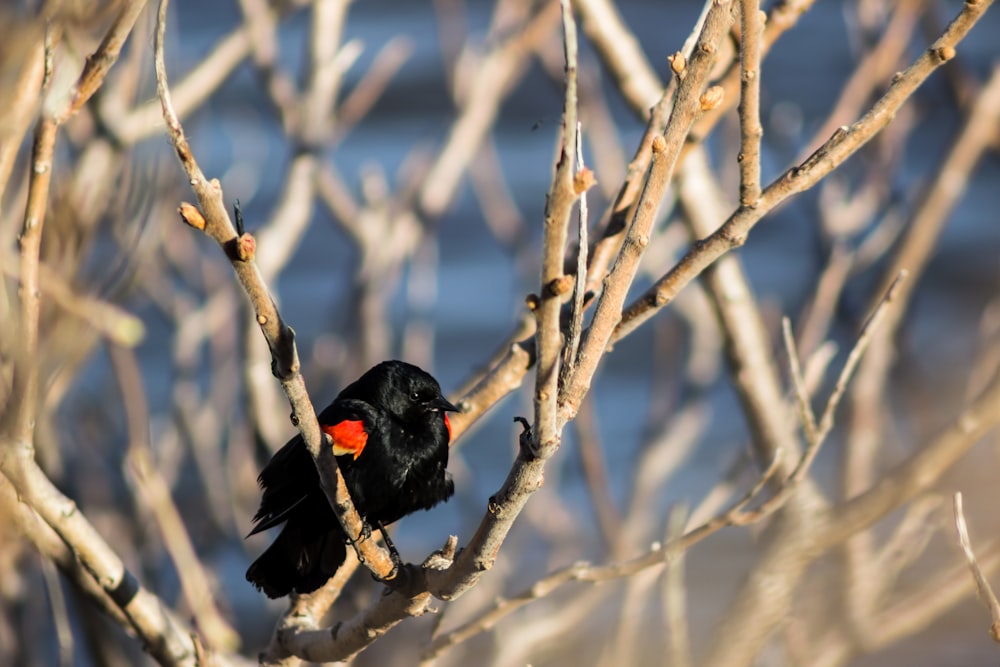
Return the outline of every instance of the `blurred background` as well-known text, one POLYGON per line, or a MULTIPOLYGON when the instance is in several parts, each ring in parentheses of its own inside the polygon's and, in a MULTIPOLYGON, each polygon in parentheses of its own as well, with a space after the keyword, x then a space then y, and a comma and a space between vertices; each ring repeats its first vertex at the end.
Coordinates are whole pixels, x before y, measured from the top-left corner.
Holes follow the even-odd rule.
MULTIPOLYGON (((537 292, 543 212, 561 131, 563 59, 558 3, 529 1, 175 2, 170 5, 166 50, 171 87, 193 150, 207 176, 219 178, 227 202, 239 200, 263 275, 296 337, 313 403, 320 408, 345 384, 382 358, 404 358, 433 372, 451 398, 461 398, 517 337, 528 293, 537 292)), ((261 337, 225 258, 209 239, 179 223, 177 204, 194 200, 163 131, 151 62, 154 9, 144 10, 102 89, 60 132, 42 248, 43 288, 35 458, 59 489, 73 500, 144 584, 190 620, 182 579, 188 567, 203 570, 218 615, 217 646, 250 657, 265 649, 285 602, 265 600, 242 576, 269 536, 244 539, 259 497, 255 477, 269 455, 295 433, 261 337), (185 561, 176 546, 187 539, 198 562, 185 561)), ((667 308, 613 348, 537 491, 480 586, 438 613, 404 623, 353 661, 365 665, 440 665, 712 664, 734 601, 766 557, 770 521, 725 529, 691 548, 680 570, 658 566, 603 583, 570 583, 509 613, 451 648, 431 643, 556 570, 580 561, 611 563, 642 554, 667 536, 672 507, 690 527, 722 510, 757 479, 748 421, 711 290, 694 282, 667 308), (672 613, 680 590, 684 625, 672 613)), ((993 8, 875 139, 817 186, 766 215, 734 258, 752 292, 792 421, 794 399, 781 340, 780 317, 790 317, 803 362, 814 361, 814 402, 820 412, 858 332, 901 264, 912 273, 877 369, 853 383, 809 480, 832 505, 863 492, 939 437, 992 380, 1000 350, 1000 193, 1000 103, 996 101, 1000 14, 993 8), (850 471, 852 443, 868 438, 863 475, 850 471)), ((935 484, 859 535, 865 540, 812 558, 774 630, 746 665, 979 665, 997 662, 986 610, 978 603, 953 533, 950 495, 961 490, 983 567, 996 567, 997 441, 992 435, 935 476, 935 484), (900 616, 919 607, 925 614, 907 625, 900 616)), ((936 0, 854 0, 761 8, 802 15, 775 40, 761 71, 762 179, 765 186, 867 110, 962 10, 962 3, 936 0)), ((599 182, 587 195, 593 238, 599 235, 647 126, 643 111, 659 99, 624 92, 596 38, 610 25, 601 8, 614 7, 660 83, 671 79, 668 56, 683 49, 703 10, 700 2, 581 2, 580 102, 584 160, 599 182)), ((117 624, 103 616, 14 530, 0 530, 0 663, 12 665, 125 665, 151 661, 117 624)), ((732 97, 712 122, 698 122, 631 294, 637 296, 738 207, 740 129, 732 97)), ((531 418, 532 370, 518 389, 478 418, 453 449, 454 500, 400 522, 393 537, 405 560, 419 562, 451 533, 468 540, 516 454, 515 414, 531 418)), ((40 2, 6 5, 0 51, 0 151, 11 153, 0 192, 4 322, 15 320, 17 251, 30 173, 31 135, 41 97, 21 87, 44 32, 40 2)), ((118 8, 65 1, 51 16, 62 29, 53 82, 73 81, 118 8)), ((380 588, 361 572, 331 612, 341 619, 368 605, 380 588)), ((738 40, 725 39, 714 78, 724 78, 738 40)), ((2 326, 4 377, 9 379, 14 327, 2 326)))

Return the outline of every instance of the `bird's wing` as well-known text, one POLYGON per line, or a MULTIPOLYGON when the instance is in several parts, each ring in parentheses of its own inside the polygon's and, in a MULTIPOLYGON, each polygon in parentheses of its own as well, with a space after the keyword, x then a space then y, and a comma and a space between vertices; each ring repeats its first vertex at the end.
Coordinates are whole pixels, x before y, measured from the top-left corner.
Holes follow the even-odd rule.
MULTIPOLYGON (((301 436, 296 436, 274 454, 272 458, 260 473, 258 481, 263 489, 260 507, 254 517, 254 527, 247 537, 283 523, 292 511, 313 495, 322 493, 317 470, 301 436)), ((318 417, 322 430, 330 436, 333 442, 334 454, 354 461, 367 443, 367 425, 371 424, 374 417, 374 409, 370 404, 354 399, 338 399, 320 413, 318 417)))
POLYGON ((299 498, 295 500, 283 510, 277 513, 270 512, 264 515, 259 512, 255 517, 255 524, 253 528, 245 537, 248 537, 278 525, 286 520, 292 511, 306 500, 308 495, 303 493, 299 498))

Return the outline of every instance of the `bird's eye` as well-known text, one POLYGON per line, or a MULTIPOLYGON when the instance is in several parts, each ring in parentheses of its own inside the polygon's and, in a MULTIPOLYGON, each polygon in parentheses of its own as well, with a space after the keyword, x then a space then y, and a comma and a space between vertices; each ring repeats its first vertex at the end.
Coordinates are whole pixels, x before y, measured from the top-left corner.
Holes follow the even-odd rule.
POLYGON ((420 392, 414 391, 410 393, 410 399, 415 402, 419 402, 421 398, 420 392))

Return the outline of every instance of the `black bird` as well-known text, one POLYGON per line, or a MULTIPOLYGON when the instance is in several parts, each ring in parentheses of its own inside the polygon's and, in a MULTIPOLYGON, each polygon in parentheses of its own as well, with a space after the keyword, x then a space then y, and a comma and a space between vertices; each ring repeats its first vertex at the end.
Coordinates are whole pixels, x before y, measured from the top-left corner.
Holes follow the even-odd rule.
MULTIPOLYGON (((454 483, 446 470, 451 429, 446 412, 458 409, 444 398, 437 380, 416 366, 400 361, 388 361, 378 364, 340 392, 336 399, 317 416, 322 430, 331 437, 335 456, 356 508, 368 526, 380 528, 420 509, 426 510, 454 495, 454 483)), ((318 472, 300 434, 276 452, 257 478, 263 493, 251 535, 286 522, 276 540, 247 570, 246 579, 271 598, 317 590, 334 574, 346 558, 346 545, 360 536, 346 536, 320 487, 318 472)))

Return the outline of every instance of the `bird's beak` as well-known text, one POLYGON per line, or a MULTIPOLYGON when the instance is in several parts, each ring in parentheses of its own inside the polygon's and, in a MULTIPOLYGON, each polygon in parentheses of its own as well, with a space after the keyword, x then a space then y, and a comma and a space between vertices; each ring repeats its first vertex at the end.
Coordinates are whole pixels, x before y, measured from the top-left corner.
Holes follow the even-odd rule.
POLYGON ((437 411, 447 411, 460 412, 460 409, 448 401, 443 397, 439 397, 430 403, 430 409, 437 411))

